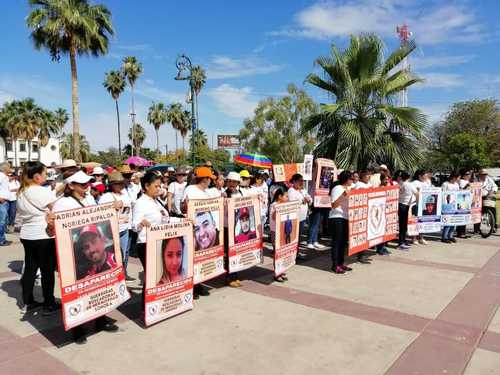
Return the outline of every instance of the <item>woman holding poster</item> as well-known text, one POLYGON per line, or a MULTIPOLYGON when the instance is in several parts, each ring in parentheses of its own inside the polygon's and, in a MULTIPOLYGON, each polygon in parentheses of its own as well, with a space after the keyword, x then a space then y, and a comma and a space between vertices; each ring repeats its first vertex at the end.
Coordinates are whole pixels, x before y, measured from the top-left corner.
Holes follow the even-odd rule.
MULTIPOLYGON (((65 179, 64 195, 56 201, 52 208, 52 214, 48 216, 48 223, 50 227, 54 226, 55 213, 68 210, 95 205, 95 202, 91 196, 87 193, 90 182, 92 178, 82 171, 78 171, 65 179)), ((110 319, 103 315, 95 319, 95 325, 97 331, 103 330, 109 332, 114 332, 118 331, 118 326, 110 319)), ((74 341, 79 344, 83 344, 87 341, 85 336, 86 332, 81 325, 71 329, 74 341)), ((115 208, 119 210, 122 206, 118 202, 115 208)))
MULTIPOLYGON (((146 229, 152 225, 165 224, 169 223, 170 219, 168 211, 158 199, 161 188, 161 177, 152 172, 147 172, 141 179, 141 184, 143 191, 142 196, 138 199, 133 208, 133 214, 132 229, 138 233, 137 244, 137 252, 145 273, 146 273, 146 229)), ((142 308, 144 308, 144 291, 145 285, 144 283, 142 297, 142 308)))
POLYGON ((348 240, 349 233, 348 230, 348 192, 352 184, 352 175, 350 171, 342 171, 339 175, 335 186, 331 192, 331 210, 329 216, 332 239, 332 251, 331 255, 332 259, 332 271, 337 274, 343 274, 347 271, 351 271, 352 269, 344 264, 344 256, 348 240))
MULTIPOLYGON (((459 189, 458 181, 459 177, 458 173, 452 172, 449 177, 447 181, 442 184, 442 192, 453 191, 458 191, 459 189)), ((455 243, 456 239, 452 236, 455 229, 455 227, 451 225, 444 225, 442 228, 442 235, 441 242, 446 243, 455 243)))
MULTIPOLYGON (((312 198, 304 188, 304 180, 302 174, 294 174, 291 179, 290 182, 292 185, 288 191, 289 201, 300 201, 299 218, 299 248, 300 250, 300 243, 301 235, 303 234, 308 212, 309 206, 312 202, 312 198)), ((299 250, 297 254, 297 259, 303 260, 307 258, 307 255, 299 250)))
MULTIPOLYGON (((277 228, 276 223, 276 205, 282 203, 288 202, 289 198, 288 193, 281 189, 277 189, 275 193, 273 198, 273 202, 270 207, 270 223, 271 239, 274 251, 276 252, 276 232, 277 228)), ((288 280, 286 273, 281 273, 280 275, 274 276, 274 280, 278 282, 283 282, 288 280)), ((285 242, 290 243, 289 238, 292 230, 289 230, 290 233, 285 233, 285 237, 289 237, 287 242, 285 238, 285 242)), ((285 228, 284 232, 287 232, 286 226, 287 226, 285 222, 285 228)), ((291 220, 287 220, 290 222, 290 228, 291 226, 291 220)))

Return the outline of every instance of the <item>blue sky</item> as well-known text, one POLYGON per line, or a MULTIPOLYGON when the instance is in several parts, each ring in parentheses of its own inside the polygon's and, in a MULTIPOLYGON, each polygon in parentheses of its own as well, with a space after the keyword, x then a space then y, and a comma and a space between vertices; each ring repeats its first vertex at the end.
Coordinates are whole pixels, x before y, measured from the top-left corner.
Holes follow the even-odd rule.
MULTIPOLYGON (((426 79, 426 83, 409 91, 409 104, 421 108, 432 121, 438 120, 453 102, 475 98, 498 97, 500 90, 500 30, 498 24, 500 0, 457 1, 391 0, 324 1, 286 0, 219 1, 100 0, 111 9, 116 33, 111 42, 109 54, 98 59, 83 57, 78 60, 80 96, 81 130, 90 141, 93 151, 116 145, 116 120, 113 101, 101 85, 106 71, 120 67, 122 57, 134 54, 143 64, 144 73, 137 83, 137 106, 138 120, 147 130, 146 146, 153 147, 155 143, 153 128, 146 121, 147 109, 152 101, 180 101, 185 105, 187 83, 173 80, 176 74, 175 59, 179 53, 185 53, 197 64, 201 64, 207 70, 208 82, 199 99, 200 126, 212 140, 212 135, 237 133, 245 117, 250 116, 258 101, 268 96, 280 96, 290 81, 301 86, 306 75, 314 70, 313 61, 318 56, 328 54, 331 43, 344 47, 350 34, 367 31, 382 35, 388 52, 399 45, 395 29, 398 24, 407 22, 419 47, 410 60, 412 70, 426 79)), ((24 21, 29 9, 26 0, 0 1, 2 46, 2 58, 0 62, 0 103, 14 98, 33 97, 42 105, 52 109, 62 107, 71 112, 69 61, 65 57, 58 63, 52 62, 47 52, 34 50, 24 21)), ((130 125, 130 97, 127 91, 120 99, 123 135, 130 125)), ((161 143, 173 150, 176 136, 167 123, 160 131, 161 143)), ((329 99, 315 88, 305 85, 306 90, 321 103, 329 99)))

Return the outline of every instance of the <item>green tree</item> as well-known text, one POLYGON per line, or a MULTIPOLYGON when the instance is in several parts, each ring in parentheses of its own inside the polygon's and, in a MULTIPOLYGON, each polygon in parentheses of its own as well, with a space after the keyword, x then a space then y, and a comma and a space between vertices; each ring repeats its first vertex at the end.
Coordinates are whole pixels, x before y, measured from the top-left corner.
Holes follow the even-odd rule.
POLYGON ((114 70, 106 73, 105 78, 103 85, 115 102, 117 121, 118 143, 118 152, 121 156, 121 140, 120 119, 119 106, 118 101, 119 97, 123 92, 125 88, 126 84, 125 77, 122 71, 114 70))
POLYGON ((72 148, 74 160, 81 161, 79 141, 80 137, 77 62, 77 55, 92 55, 96 57, 108 53, 108 37, 114 33, 111 21, 111 13, 104 5, 90 5, 87 0, 29 0, 30 4, 33 9, 27 17, 27 26, 32 29, 31 36, 36 49, 46 48, 50 52, 52 59, 58 61, 63 53, 69 55, 71 70, 72 92, 73 144, 72 148))
POLYGON ((490 162, 487 153, 487 149, 486 140, 465 132, 456 134, 450 137, 447 143, 447 153, 448 159, 453 169, 458 170, 461 168, 465 168, 471 170, 477 170, 489 164, 490 162))
POLYGON ((414 42, 396 49, 387 59, 383 59, 383 43, 379 37, 369 34, 363 34, 359 36, 351 36, 350 43, 346 49, 340 52, 334 44, 331 49, 331 56, 318 58, 315 62, 322 70, 322 75, 310 74, 305 81, 322 90, 330 97, 335 99, 334 103, 322 104, 320 113, 311 115, 306 122, 305 131, 316 131, 318 140, 315 152, 318 156, 324 156, 335 160, 340 167, 360 169, 374 163, 384 163, 395 169, 414 169, 421 159, 421 147, 422 131, 427 122, 426 118, 418 109, 410 107, 399 107, 393 104, 401 92, 421 80, 406 70, 396 70, 398 66, 415 48, 414 42))
POLYGON ((196 117, 199 121, 198 106, 198 97, 202 89, 206 83, 206 79, 207 79, 205 71, 200 65, 197 65, 192 68, 191 73, 191 83, 193 86, 196 98, 196 117))
POLYGON ((159 132, 160 126, 164 124, 167 120, 167 110, 164 104, 160 102, 156 103, 153 102, 149 109, 147 117, 148 122, 153 125, 156 133, 156 149, 157 157, 160 153, 159 142, 159 132))
POLYGON ((317 106, 305 91, 290 83, 287 88, 287 95, 280 99, 268 98, 261 101, 255 110, 253 118, 244 121, 244 126, 239 135, 243 147, 246 151, 259 152, 271 158, 274 163, 289 163, 302 161, 304 153, 310 152, 314 144, 313 132, 300 133, 308 116, 317 112, 317 106))
MULTIPOLYGON (((122 71, 125 77, 128 81, 131 87, 131 106, 133 115, 132 138, 135 138, 133 131, 135 123, 135 95, 134 90, 136 81, 143 72, 142 65, 137 59, 136 57, 132 56, 128 56, 123 59, 122 66, 122 71)), ((135 141, 132 141, 132 145, 135 146, 135 141)))
POLYGON ((167 107, 167 120, 175 131, 176 141, 176 151, 178 148, 178 137, 177 132, 179 132, 183 129, 185 121, 185 115, 181 103, 173 103, 167 107))
MULTIPOLYGON (((73 136, 72 132, 67 134, 63 134, 60 144, 60 154, 63 159, 71 158, 74 153, 72 148, 74 144, 73 140, 73 136)), ((79 134, 79 141, 81 158, 84 163, 90 160, 91 154, 90 149, 90 145, 87 139, 86 139, 85 135, 79 134)))
POLYGON ((138 155, 141 153, 142 144, 143 144, 146 138, 146 135, 145 130, 139 123, 135 123, 131 129, 129 130, 128 137, 131 142, 132 142, 133 146, 133 148, 138 155))
MULTIPOLYGON (((449 169, 454 166, 450 164, 450 152, 453 152, 453 148, 449 144, 452 138, 459 133, 467 134, 476 139, 479 143, 484 142, 488 151, 490 165, 496 166, 500 166, 500 111, 497 100, 489 99, 483 100, 474 100, 463 102, 454 103, 442 121, 434 124, 427 132, 428 144, 428 151, 426 155, 426 160, 435 168, 437 166, 443 169, 449 169)), ((481 167, 487 166, 486 164, 481 167)))
POLYGON ((100 163, 104 165, 111 166, 117 166, 121 165, 123 160, 121 154, 118 149, 114 148, 115 147, 111 147, 104 151, 100 151, 96 154, 92 154, 91 159, 92 161, 100 163))

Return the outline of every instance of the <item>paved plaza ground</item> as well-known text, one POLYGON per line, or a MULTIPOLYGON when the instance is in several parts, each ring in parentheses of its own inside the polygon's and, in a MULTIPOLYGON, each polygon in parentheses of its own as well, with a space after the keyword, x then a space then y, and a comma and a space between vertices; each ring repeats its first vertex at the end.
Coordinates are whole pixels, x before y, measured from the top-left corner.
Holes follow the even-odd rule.
MULTIPOLYGON (((38 315, 22 315, 19 308, 20 290, 19 282, 23 251, 16 235, 11 235, 12 246, 0 249, 0 374, 205 374, 343 374, 422 374, 462 374, 471 375, 500 374, 500 314, 497 310, 500 300, 500 235, 484 239, 476 237, 450 245, 431 239, 428 246, 414 246, 410 252, 393 251, 392 256, 380 256, 370 253, 371 265, 352 263, 353 272, 345 275, 329 273, 330 255, 329 250, 312 252, 309 260, 296 266, 288 273, 289 281, 283 284, 272 282, 271 259, 267 251, 265 264, 242 273, 243 287, 239 289, 226 288, 220 280, 212 283, 212 294, 195 302, 194 310, 145 329, 139 315, 140 287, 138 283, 130 285, 133 298, 111 315, 121 327, 118 333, 103 332, 89 336, 87 345, 80 346, 71 342, 69 334, 64 332, 59 314, 49 318, 38 315)), ((135 258, 130 266, 132 276, 137 277, 141 267, 135 258)))

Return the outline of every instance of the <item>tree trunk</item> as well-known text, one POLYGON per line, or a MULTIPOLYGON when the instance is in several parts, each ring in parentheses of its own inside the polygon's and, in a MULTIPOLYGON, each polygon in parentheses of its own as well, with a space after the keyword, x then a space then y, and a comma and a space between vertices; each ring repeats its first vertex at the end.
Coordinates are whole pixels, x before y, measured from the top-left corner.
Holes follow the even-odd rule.
POLYGON ((32 140, 27 140, 28 154, 28 161, 31 161, 31 152, 32 140))
POLYGON ((78 86, 77 68, 76 61, 76 48, 72 47, 70 50, 70 64, 71 68, 72 90, 72 110, 73 132, 73 139, 72 143, 73 153, 73 157, 77 163, 81 161, 80 148, 79 111, 78 86))
POLYGON ((157 155, 161 154, 160 153, 159 144, 159 128, 155 127, 156 137, 156 147, 157 155))
POLYGON ((18 161, 17 163, 18 158, 17 151, 17 138, 13 138, 12 140, 13 144, 14 154, 14 160, 13 165, 14 167, 18 167, 18 161))
POLYGON ((131 84, 131 96, 132 116, 132 156, 135 156, 135 153, 137 153, 135 142, 135 111, 134 92, 134 86, 135 85, 131 84))
POLYGON ((120 159, 121 159, 121 139, 120 122, 120 118, 119 111, 118 100, 115 100, 116 110, 117 118, 117 122, 118 140, 118 151, 120 159))
POLYGON ((183 155, 185 152, 185 136, 182 136, 182 145, 183 155))
POLYGON ((175 131, 175 136, 176 150, 175 155, 176 153, 176 161, 178 161, 178 134, 176 130, 175 131))

